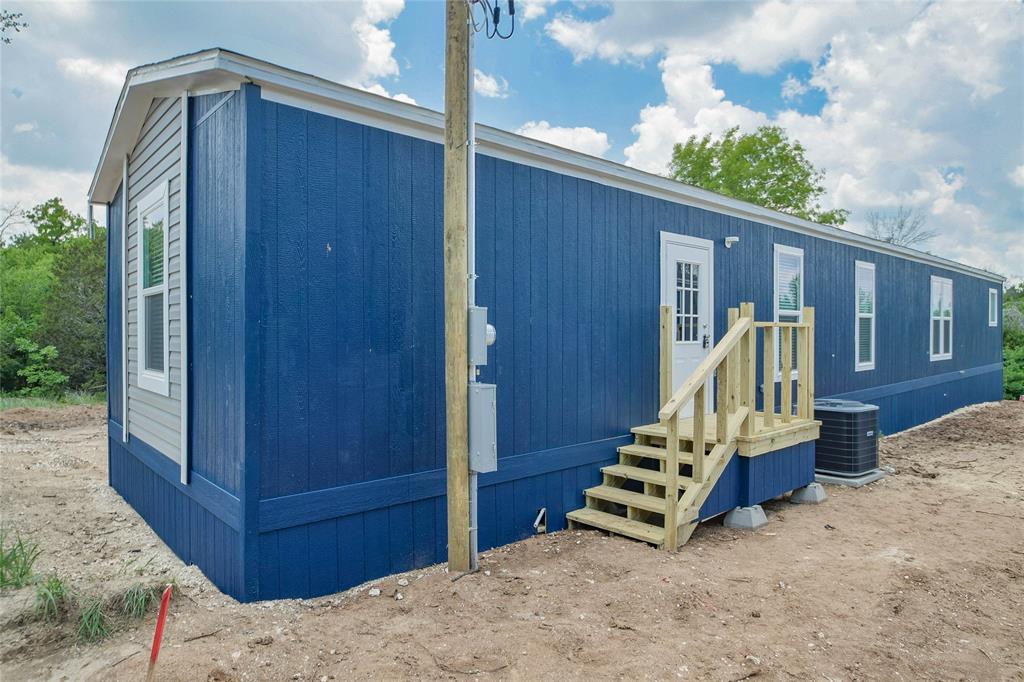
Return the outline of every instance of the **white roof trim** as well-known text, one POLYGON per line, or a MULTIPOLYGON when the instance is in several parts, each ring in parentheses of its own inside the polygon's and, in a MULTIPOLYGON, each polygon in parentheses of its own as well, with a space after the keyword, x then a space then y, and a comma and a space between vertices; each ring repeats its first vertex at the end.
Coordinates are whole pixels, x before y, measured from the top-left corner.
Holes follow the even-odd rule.
MULTIPOLYGON (((242 82, 251 81, 262 87, 263 98, 432 141, 442 142, 444 121, 442 113, 359 90, 242 55, 216 48, 133 69, 127 75, 89 193, 90 200, 99 203, 110 202, 120 177, 119 159, 133 148, 150 102, 156 97, 176 96, 185 88, 196 94, 237 89, 242 82)), ((477 142, 480 153, 635 192, 877 252, 959 272, 1001 283, 1005 277, 923 252, 880 241, 846 230, 816 223, 688 185, 660 176, 488 126, 477 124, 477 142)))

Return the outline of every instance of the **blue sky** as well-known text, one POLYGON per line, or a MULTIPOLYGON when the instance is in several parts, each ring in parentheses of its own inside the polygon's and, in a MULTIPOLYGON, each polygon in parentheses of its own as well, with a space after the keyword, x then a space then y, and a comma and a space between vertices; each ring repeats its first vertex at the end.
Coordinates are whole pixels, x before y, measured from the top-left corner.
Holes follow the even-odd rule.
MULTIPOLYGON (((718 134, 735 124, 747 131, 767 122, 782 125, 806 146, 811 160, 826 172, 827 205, 851 209, 850 229, 863 231, 869 211, 890 212, 901 204, 920 210, 939 235, 925 247, 932 252, 1019 278, 1024 274, 1024 29, 1020 2, 787 3, 783 2, 564 2, 518 0, 516 35, 508 41, 477 39, 479 121, 654 172, 663 172, 672 145, 692 134, 718 134)), ((428 1, 375 0, 365 2, 5 2, 4 8, 23 12, 30 27, 0 49, 0 204, 31 204, 58 193, 79 211, 126 69, 210 46, 219 46, 439 110, 443 91, 443 3, 428 1)))

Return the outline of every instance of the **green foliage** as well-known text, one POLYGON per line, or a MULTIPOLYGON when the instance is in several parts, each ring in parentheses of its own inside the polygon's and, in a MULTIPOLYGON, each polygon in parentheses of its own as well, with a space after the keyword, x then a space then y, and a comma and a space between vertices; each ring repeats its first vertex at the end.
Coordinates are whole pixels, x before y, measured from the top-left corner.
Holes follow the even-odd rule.
POLYGON ((819 201, 825 192, 822 182, 825 174, 813 166, 805 155, 805 148, 796 140, 791 141, 780 126, 761 126, 752 134, 740 134, 738 127, 730 129, 719 139, 713 140, 710 134, 700 138, 692 135, 685 143, 674 146, 669 169, 672 177, 679 181, 823 224, 838 225, 845 223, 849 212, 840 208, 822 212, 819 201))
POLYGON ((43 581, 36 584, 35 601, 35 614, 38 619, 48 622, 56 621, 60 617, 64 610, 68 596, 67 590, 63 582, 56 574, 52 574, 43 581))
POLYGON ((95 239, 85 236, 73 237, 65 242, 53 262, 53 282, 50 286, 39 324, 37 337, 61 350, 52 366, 69 377, 70 386, 92 391, 101 389, 105 383, 106 360, 105 343, 105 262, 106 250, 105 229, 97 227, 95 239))
POLYGON ((83 604, 79 613, 79 625, 77 634, 80 641, 97 641, 106 637, 110 633, 110 629, 108 617, 103 608, 102 600, 98 598, 88 598, 83 604))
POLYGON ((141 583, 136 583, 129 588, 122 597, 122 611, 125 616, 136 618, 140 618, 144 616, 151 604, 155 603, 157 599, 157 595, 154 589, 141 583))
POLYGON ((15 534, 13 538, 7 528, 0 526, 0 588, 19 588, 31 583, 33 575, 33 567, 40 553, 40 549, 36 543, 23 539, 20 534, 15 534))
POLYGON ((55 396, 61 393, 68 381, 68 376, 57 370, 52 366, 58 357, 58 352, 54 346, 41 347, 35 342, 25 339, 15 339, 16 350, 28 357, 23 368, 18 370, 17 374, 25 379, 26 385, 19 393, 30 396, 55 396))
POLYGON ((1024 394, 1024 283, 1018 283, 1004 290, 1003 299, 1003 344, 1004 366, 1004 398, 1015 401, 1024 394))
POLYGON ((26 388, 34 395, 51 395, 62 390, 58 374, 40 374, 28 352, 18 347, 19 339, 35 342, 42 349, 52 346, 59 352, 42 367, 68 376, 66 386, 81 390, 96 391, 105 381, 105 306, 105 230, 98 227, 94 239, 85 234, 86 220, 66 208, 57 197, 18 215, 18 219, 27 221, 35 231, 20 235, 0 246, 0 392, 19 392, 26 388))
POLYGON ((35 234, 26 238, 33 240, 54 245, 85 233, 86 219, 66 208, 60 198, 54 197, 26 212, 25 217, 33 226, 35 234))

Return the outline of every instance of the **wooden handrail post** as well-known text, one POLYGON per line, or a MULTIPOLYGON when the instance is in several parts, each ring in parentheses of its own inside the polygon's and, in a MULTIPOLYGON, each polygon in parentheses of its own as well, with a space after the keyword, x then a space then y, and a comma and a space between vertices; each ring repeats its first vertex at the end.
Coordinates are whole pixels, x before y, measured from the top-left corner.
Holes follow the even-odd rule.
POLYGON ((705 479, 704 475, 705 445, 705 425, 706 403, 706 384, 702 383, 695 393, 693 403, 693 453, 692 476, 695 483, 702 483, 705 479))
POLYGON ((806 417, 808 413, 807 392, 807 357, 808 329, 800 326, 797 330, 797 404, 796 413, 797 417, 802 419, 806 417))
POLYGON ((716 412, 716 439, 717 443, 723 443, 727 433, 731 381, 730 376, 732 370, 730 360, 730 354, 727 354, 718 366, 716 378, 717 401, 716 412))
POLYGON ((739 404, 748 408, 747 416, 741 425, 740 430, 741 435, 752 436, 756 428, 756 361, 755 357, 756 349, 756 329, 753 324, 754 320, 754 304, 750 302, 743 302, 740 306, 740 316, 751 320, 750 330, 745 334, 740 346, 740 397, 739 404))
POLYGON ((674 414, 663 422, 666 428, 666 476, 665 499, 664 528, 664 547, 670 551, 675 551, 678 546, 678 501, 679 479, 679 423, 678 414, 674 414))
POLYGON ((672 368, 674 344, 674 326, 673 322, 674 312, 672 306, 662 305, 660 309, 660 359, 659 392, 659 407, 665 405, 671 397, 673 392, 672 373, 672 368))
POLYGON ((807 413, 804 418, 810 419, 814 419, 815 383, 815 347, 814 343, 815 331, 815 309, 812 307, 804 307, 802 313, 804 322, 808 324, 807 332, 806 357, 806 370, 807 374, 806 387, 807 413))
POLYGON ((764 427, 774 427, 775 411, 775 329, 771 327, 764 327, 763 342, 763 376, 764 396, 763 400, 764 420, 764 427))
MULTIPOLYGON (((728 357, 730 364, 730 381, 728 385, 729 408, 728 412, 735 412, 739 404, 739 395, 740 391, 739 384, 739 374, 736 370, 738 366, 737 359, 739 355, 739 344, 729 352, 728 357)), ((731 330, 739 319, 739 308, 728 308, 728 326, 731 330)))
POLYGON ((781 374, 781 387, 780 410, 782 422, 789 423, 792 415, 792 327, 783 327, 780 332, 781 374))

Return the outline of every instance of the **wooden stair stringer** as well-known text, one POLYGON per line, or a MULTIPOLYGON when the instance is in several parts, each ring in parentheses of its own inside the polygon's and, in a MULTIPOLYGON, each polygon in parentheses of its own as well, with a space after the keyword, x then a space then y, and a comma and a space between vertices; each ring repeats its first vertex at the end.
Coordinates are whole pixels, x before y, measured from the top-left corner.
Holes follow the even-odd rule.
POLYGON ((695 484, 686 489, 680 501, 677 521, 680 527, 678 532, 679 546, 684 545, 689 539, 699 523, 699 515, 700 509, 714 488, 738 449, 738 442, 734 437, 729 443, 716 445, 712 450, 709 456, 711 463, 706 472, 706 480, 700 484, 695 484))

